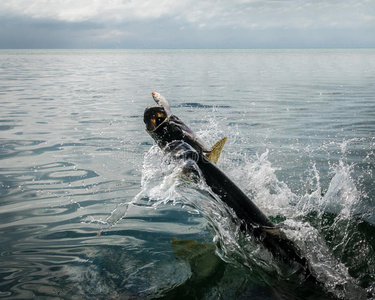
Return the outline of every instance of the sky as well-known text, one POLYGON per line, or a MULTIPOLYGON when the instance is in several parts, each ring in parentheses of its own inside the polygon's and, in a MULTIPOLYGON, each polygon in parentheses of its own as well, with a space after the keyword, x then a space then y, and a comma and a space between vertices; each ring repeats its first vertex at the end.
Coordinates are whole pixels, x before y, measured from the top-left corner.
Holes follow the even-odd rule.
POLYGON ((171 49, 217 48, 375 48, 375 0, 198 0, 31 0, 0 0, 0 49, 31 49, 35 48, 80 49, 116 48, 125 49, 132 48, 171 49))

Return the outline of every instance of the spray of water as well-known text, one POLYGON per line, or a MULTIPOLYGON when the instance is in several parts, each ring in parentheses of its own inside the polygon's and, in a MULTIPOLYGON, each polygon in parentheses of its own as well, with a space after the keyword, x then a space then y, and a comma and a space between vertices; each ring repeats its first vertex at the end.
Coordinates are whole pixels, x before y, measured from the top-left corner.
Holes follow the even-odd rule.
MULTIPOLYGON (((269 216, 281 221, 280 225, 285 234, 299 246, 308 258, 318 277, 328 291, 339 298, 364 298, 364 290, 358 287, 358 283, 368 289, 368 295, 373 295, 374 271, 370 272, 353 271, 355 263, 348 256, 354 251, 361 251, 359 259, 360 264, 366 262, 366 256, 375 254, 365 236, 355 233, 359 225, 355 220, 365 216, 361 199, 365 196, 352 176, 356 165, 347 162, 348 145, 357 141, 351 140, 336 144, 342 153, 338 163, 330 163, 329 173, 332 178, 324 195, 321 186, 321 175, 314 161, 308 171, 308 186, 313 188, 303 194, 297 194, 284 182, 279 180, 277 176, 278 169, 273 166, 269 159, 269 150, 249 157, 245 152, 224 154, 220 160, 219 166, 246 192, 254 195, 253 201, 269 216), (352 244, 354 239, 361 239, 361 245, 352 244), (356 279, 351 276, 354 272, 356 279)), ((105 221, 108 225, 113 226, 126 215, 128 209, 142 199, 148 199, 150 207, 157 209, 160 205, 180 203, 191 208, 206 218, 213 233, 213 240, 217 246, 217 254, 225 261, 243 267, 257 274, 264 282, 271 282, 270 278, 293 278, 293 270, 287 269, 274 259, 270 253, 250 235, 243 234, 235 224, 236 215, 211 190, 205 183, 203 177, 186 175, 183 171, 185 162, 172 160, 154 145, 144 157, 142 174, 141 191, 131 202, 119 205, 105 221)), ((224 136, 214 118, 208 120, 208 127, 198 133, 211 144, 224 136)), ((228 143, 242 143, 240 135, 235 130, 228 143)), ((369 153, 362 161, 373 161, 373 154, 369 153)), ((326 149, 332 146, 331 142, 320 147, 326 149)), ((375 261, 367 261, 375 267, 375 261)))

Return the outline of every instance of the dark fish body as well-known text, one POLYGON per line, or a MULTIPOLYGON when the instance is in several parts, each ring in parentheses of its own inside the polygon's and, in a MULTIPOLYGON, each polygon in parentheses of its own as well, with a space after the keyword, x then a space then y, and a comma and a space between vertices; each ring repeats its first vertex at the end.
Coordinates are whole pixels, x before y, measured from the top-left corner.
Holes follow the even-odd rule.
POLYGON ((178 140, 167 143, 163 149, 177 160, 184 160, 187 165, 192 166, 191 161, 193 161, 199 169, 206 183, 217 196, 229 207, 235 212, 237 219, 233 220, 237 222, 243 232, 250 233, 260 242, 277 258, 298 270, 309 280, 315 281, 315 277, 311 272, 306 258, 301 255, 300 251, 293 242, 288 239, 255 204, 231 179, 214 164, 202 153, 198 153, 191 145, 181 140, 178 140))

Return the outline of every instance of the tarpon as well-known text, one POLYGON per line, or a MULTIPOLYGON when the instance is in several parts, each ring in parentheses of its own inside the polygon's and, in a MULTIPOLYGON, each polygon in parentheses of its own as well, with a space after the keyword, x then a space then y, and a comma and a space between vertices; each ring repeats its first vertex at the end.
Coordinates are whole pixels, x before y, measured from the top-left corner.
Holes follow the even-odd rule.
POLYGON ((200 173, 207 184, 212 190, 229 207, 233 210, 239 220, 237 222, 242 231, 251 234, 271 252, 274 257, 282 261, 295 268, 304 275, 307 280, 317 282, 316 276, 312 270, 308 261, 302 254, 300 250, 255 204, 235 183, 216 166, 216 162, 227 138, 224 138, 218 142, 211 148, 191 130, 187 125, 171 112, 171 108, 165 98, 158 93, 154 92, 151 94, 158 105, 146 108, 144 115, 144 121, 146 125, 146 130, 156 142, 162 150, 170 154, 177 159, 183 159, 187 161, 193 161, 199 169, 200 173))

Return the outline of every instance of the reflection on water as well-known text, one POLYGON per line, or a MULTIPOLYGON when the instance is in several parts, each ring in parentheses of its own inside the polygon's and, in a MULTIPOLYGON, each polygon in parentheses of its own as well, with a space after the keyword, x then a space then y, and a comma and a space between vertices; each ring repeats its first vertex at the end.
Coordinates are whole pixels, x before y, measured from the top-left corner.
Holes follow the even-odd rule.
MULTIPOLYGON (((292 238, 313 255, 321 252, 314 250, 314 241, 323 241, 330 256, 348 271, 350 277, 373 297, 375 288, 374 199, 373 175, 375 153, 374 50, 262 51, 236 50, 220 51, 89 51, 47 50, 23 51, 1 50, 0 56, 0 297, 8 299, 48 298, 53 299, 140 299, 157 297, 189 299, 293 298, 298 295, 296 282, 276 283, 267 273, 267 259, 262 266, 249 261, 249 245, 239 244, 245 251, 230 250, 235 231, 226 232, 228 239, 222 239, 220 219, 205 215, 205 195, 192 186, 178 186, 175 181, 167 181, 170 166, 164 166, 168 172, 157 173, 163 162, 161 154, 149 152, 152 142, 145 132, 142 117, 145 107, 152 104, 151 91, 164 93, 176 113, 211 145, 224 136, 230 137, 218 165, 247 192, 255 191, 255 200, 264 212, 285 226, 292 238), (302 233, 311 234, 309 241, 302 233)), ((322 290, 304 286, 308 291, 300 291, 305 298, 330 298, 322 290)))

